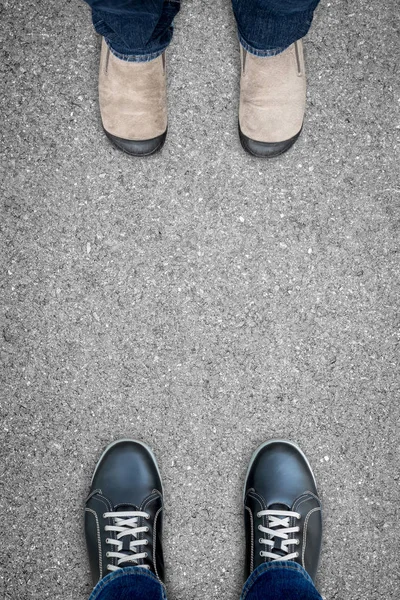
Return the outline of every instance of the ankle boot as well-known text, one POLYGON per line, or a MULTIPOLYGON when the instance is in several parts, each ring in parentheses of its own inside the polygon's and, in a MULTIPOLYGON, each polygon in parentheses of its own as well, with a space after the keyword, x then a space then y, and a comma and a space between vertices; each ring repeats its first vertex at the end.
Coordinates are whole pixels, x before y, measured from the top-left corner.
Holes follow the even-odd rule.
POLYGON ((99 99, 101 116, 104 130, 109 139, 120 149, 134 156, 144 156, 152 154, 161 148, 165 141, 167 130, 165 54, 147 62, 134 62, 122 60, 116 57, 103 39, 101 53, 99 79, 99 99))
POLYGON ((306 95, 306 80, 302 40, 299 40, 278 55, 270 57, 259 57, 249 53, 241 47, 241 60, 242 68, 241 73, 239 119, 239 134, 242 145, 246 151, 255 156, 269 158, 277 156, 288 150, 294 143, 300 134, 304 118, 306 95))

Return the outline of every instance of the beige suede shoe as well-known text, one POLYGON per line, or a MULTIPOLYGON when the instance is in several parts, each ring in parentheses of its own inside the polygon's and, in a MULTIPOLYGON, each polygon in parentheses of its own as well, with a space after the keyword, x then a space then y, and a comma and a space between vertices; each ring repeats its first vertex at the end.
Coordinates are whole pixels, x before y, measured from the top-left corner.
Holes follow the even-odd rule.
POLYGON ((241 59, 242 67, 240 89, 239 124, 239 134, 242 145, 250 154, 260 157, 274 157, 280 155, 292 146, 300 134, 304 118, 306 95, 306 80, 302 40, 299 40, 281 53, 272 57, 258 57, 247 52, 241 46, 241 59))
POLYGON ((109 139, 120 149, 134 156, 144 156, 152 154, 161 148, 166 138, 167 126, 165 56, 161 55, 157 58, 148 62, 132 62, 121 60, 112 53, 103 38, 101 52, 99 79, 99 99, 101 116, 104 130, 109 139))

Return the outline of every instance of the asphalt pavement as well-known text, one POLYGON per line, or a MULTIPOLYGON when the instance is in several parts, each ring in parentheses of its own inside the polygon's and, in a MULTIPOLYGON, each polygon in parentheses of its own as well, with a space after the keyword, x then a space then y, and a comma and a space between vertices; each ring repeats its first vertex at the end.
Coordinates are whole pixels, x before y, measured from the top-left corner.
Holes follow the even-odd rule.
POLYGON ((298 442, 313 467, 323 501, 324 539, 318 586, 325 600, 390 600, 399 598, 399 398, 398 394, 399 192, 399 10, 395 0, 322 1, 305 44, 308 79, 308 102, 303 134, 287 155, 266 162, 243 153, 237 134, 239 49, 229 0, 184 1, 168 53, 169 134, 161 154, 138 160, 118 152, 102 133, 97 100, 97 76, 100 42, 92 27, 88 7, 81 1, 2 0, 2 78, 2 203, 0 220, 2 252, 0 353, 2 365, 0 513, 3 526, 0 595, 5 600, 86 600, 92 587, 83 534, 83 506, 92 471, 102 450, 113 439, 133 437, 153 446, 164 478, 166 513, 164 537, 169 600, 238 599, 242 585, 244 548, 242 491, 247 464, 256 446, 272 437, 298 442))

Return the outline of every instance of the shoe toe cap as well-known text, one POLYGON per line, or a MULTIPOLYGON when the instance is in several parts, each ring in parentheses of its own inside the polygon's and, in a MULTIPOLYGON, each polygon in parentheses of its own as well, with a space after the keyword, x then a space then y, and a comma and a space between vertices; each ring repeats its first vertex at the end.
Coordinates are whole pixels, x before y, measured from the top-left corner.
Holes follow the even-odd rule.
POLYGON ((272 440, 259 447, 253 456, 249 469, 246 484, 245 492, 251 488, 256 489, 264 498, 267 504, 284 504, 290 507, 299 496, 308 491, 318 496, 315 480, 310 465, 302 452, 295 444, 282 440, 272 440))
POLYGON ((262 158, 273 158, 282 154, 288 150, 297 140, 301 132, 301 130, 295 135, 287 140, 276 142, 265 142, 254 140, 242 133, 239 125, 239 134, 241 143, 244 149, 249 153, 254 156, 262 158))
POLYGON ((134 140, 124 139, 114 135, 105 130, 107 136, 115 146, 116 146, 121 150, 130 155, 139 157, 148 156, 153 154, 162 148, 166 139, 167 131, 160 135, 154 138, 146 140, 134 140))
POLYGON ((124 439, 113 443, 105 450, 97 465, 92 479, 91 490, 101 489, 103 494, 109 498, 114 505, 129 504, 140 506, 144 499, 155 489, 162 493, 162 485, 161 478, 157 464, 151 450, 144 444, 135 440, 124 439))

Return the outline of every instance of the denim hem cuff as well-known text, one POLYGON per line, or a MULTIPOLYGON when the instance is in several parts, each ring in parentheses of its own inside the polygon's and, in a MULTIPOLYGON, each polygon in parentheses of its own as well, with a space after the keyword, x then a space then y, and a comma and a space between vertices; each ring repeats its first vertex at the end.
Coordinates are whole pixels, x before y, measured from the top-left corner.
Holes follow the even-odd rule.
POLYGON ((159 50, 155 52, 148 54, 128 54, 117 52, 111 45, 109 41, 105 37, 105 41, 111 52, 115 56, 119 59, 124 61, 131 62, 148 62, 155 59, 164 53, 164 52, 168 46, 166 46, 159 50))
POLYGON ((109 583, 113 582, 118 579, 126 580, 130 586, 134 586, 134 582, 137 582, 149 579, 157 583, 160 587, 161 593, 163 600, 166 600, 166 594, 164 584, 149 570, 136 567, 124 567, 126 568, 111 572, 103 578, 98 581, 90 596, 89 600, 97 600, 109 583))
POLYGON ((268 563, 264 563, 258 566, 250 575, 246 581, 243 588, 240 600, 244 600, 254 584, 265 572, 277 570, 284 571, 293 571, 299 573, 306 580, 314 586, 313 582, 310 576, 304 568, 299 564, 293 561, 273 561, 268 563))
POLYGON ((239 41, 243 48, 249 53, 259 57, 270 57, 275 56, 281 53, 289 46, 270 49, 261 50, 263 49, 257 49, 248 44, 239 33, 239 41))

